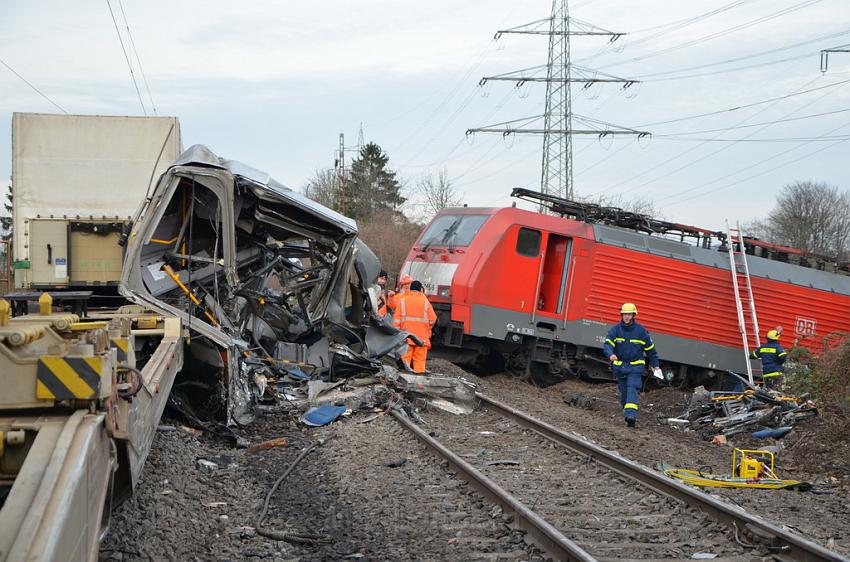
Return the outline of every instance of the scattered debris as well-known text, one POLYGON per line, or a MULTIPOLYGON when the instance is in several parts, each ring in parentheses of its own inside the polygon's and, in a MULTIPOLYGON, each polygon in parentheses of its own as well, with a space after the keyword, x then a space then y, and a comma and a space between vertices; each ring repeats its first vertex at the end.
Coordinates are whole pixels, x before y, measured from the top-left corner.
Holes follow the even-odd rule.
POLYGON ((578 408, 588 410, 595 410, 596 398, 574 393, 566 393, 562 396, 565 403, 578 408))
POLYGON ((711 438, 711 443, 717 445, 725 445, 727 444, 727 440, 725 436, 723 435, 716 435, 711 438))
POLYGON ((503 459, 499 460, 486 461, 484 464, 485 466, 508 465, 514 466, 520 464, 520 462, 516 460, 503 459))
POLYGON ((691 557, 693 559, 714 559, 718 557, 718 555, 714 553, 702 552, 696 552, 698 553, 694 553, 691 557))
POLYGON ((676 429, 687 429, 690 425, 690 421, 686 419, 678 418, 666 418, 665 420, 668 425, 676 429))
POLYGON ((172 432, 177 430, 176 426, 170 425, 160 425, 157 427, 157 431, 162 432, 172 432))
POLYGON ((218 469, 219 465, 213 462, 209 461, 205 459, 199 459, 196 461, 200 469, 211 471, 214 471, 218 469))
POLYGON ((198 437, 202 435, 203 433, 201 430, 183 425, 181 425, 180 427, 179 425, 179 430, 191 435, 198 437))
POLYGON ((772 437, 778 439, 788 434, 796 422, 818 415, 814 404, 804 397, 790 396, 776 390, 752 387, 743 379, 733 374, 739 382, 738 389, 731 391, 708 391, 702 386, 696 388, 683 415, 677 418, 667 418, 667 423, 672 426, 687 427, 697 430, 704 439, 717 443, 715 436, 729 437, 744 433, 751 433, 758 438, 772 437))
POLYGON ((406 464, 408 460, 407 458, 403 458, 391 462, 385 465, 386 467, 393 468, 397 468, 402 466, 406 464))
POLYGON ((308 410, 302 415, 301 420, 305 425, 316 427, 330 424, 349 409, 345 406, 322 405, 324 406, 313 407, 308 410))
POLYGON ((792 431, 793 427, 789 427, 785 426, 787 427, 770 428, 752 432, 752 436, 758 439, 771 438, 778 439, 782 438, 792 431))
POLYGON ((288 440, 285 436, 269 440, 259 443, 253 445, 247 448, 247 452, 251 453, 255 453, 260 451, 267 450, 279 447, 284 447, 288 445, 288 440))

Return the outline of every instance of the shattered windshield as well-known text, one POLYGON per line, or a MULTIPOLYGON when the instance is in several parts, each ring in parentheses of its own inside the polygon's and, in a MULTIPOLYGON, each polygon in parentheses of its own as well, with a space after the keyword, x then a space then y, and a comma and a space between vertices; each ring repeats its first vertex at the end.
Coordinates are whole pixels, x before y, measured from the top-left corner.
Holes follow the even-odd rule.
POLYGON ((425 249, 435 245, 440 246, 463 247, 468 246, 490 215, 442 215, 435 218, 423 234, 419 242, 425 249))

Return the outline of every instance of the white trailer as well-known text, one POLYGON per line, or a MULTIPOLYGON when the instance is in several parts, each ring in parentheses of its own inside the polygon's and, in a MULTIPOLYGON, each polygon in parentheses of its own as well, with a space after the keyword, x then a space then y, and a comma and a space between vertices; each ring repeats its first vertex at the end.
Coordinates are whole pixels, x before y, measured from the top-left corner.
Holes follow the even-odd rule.
POLYGON ((14 113, 12 125, 13 160, 12 165, 15 288, 56 289, 117 286, 122 267, 122 250, 118 243, 120 233, 144 198, 149 186, 182 152, 179 122, 176 117, 150 117, 14 113))

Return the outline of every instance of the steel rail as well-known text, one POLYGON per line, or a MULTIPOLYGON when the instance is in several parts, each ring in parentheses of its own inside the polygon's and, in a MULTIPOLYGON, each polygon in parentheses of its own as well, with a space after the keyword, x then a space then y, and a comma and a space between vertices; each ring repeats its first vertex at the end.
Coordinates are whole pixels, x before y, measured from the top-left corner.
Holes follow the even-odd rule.
POLYGON ((592 562, 596 559, 546 521, 539 515, 523 504, 516 498, 464 460, 422 430, 406 417, 392 410, 393 417, 406 429, 412 433, 440 458, 446 460, 460 476, 482 495, 500 506, 514 516, 514 524, 526 532, 529 540, 556 560, 564 560, 586 562, 592 562))
POLYGON ((553 441, 590 458, 609 469, 630 479, 635 480, 659 493, 680 501, 703 512, 733 529, 736 534, 745 529, 773 550, 772 554, 775 559, 785 561, 850 562, 850 560, 811 541, 728 504, 635 462, 568 433, 477 391, 475 396, 490 409, 553 441))

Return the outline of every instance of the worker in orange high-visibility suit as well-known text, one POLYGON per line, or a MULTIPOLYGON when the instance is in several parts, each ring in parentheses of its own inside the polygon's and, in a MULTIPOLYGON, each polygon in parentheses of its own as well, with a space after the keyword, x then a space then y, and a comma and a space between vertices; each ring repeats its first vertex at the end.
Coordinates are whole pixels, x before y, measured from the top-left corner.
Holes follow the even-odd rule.
POLYGON ((387 304, 388 308, 392 311, 393 317, 393 323, 396 328, 400 328, 399 311, 399 302, 402 296, 408 292, 413 281, 414 281, 410 274, 402 276, 400 280, 398 289, 392 296, 388 297, 387 304))
POLYGON ((426 363, 427 351, 431 346, 430 340, 433 326, 437 318, 433 308, 427 297, 422 291, 422 284, 418 281, 413 281, 410 286, 410 290, 402 295, 398 302, 398 307, 396 311, 401 330, 406 331, 420 339, 426 345, 418 346, 408 337, 408 351, 402 358, 408 366, 416 373, 424 373, 426 363))

